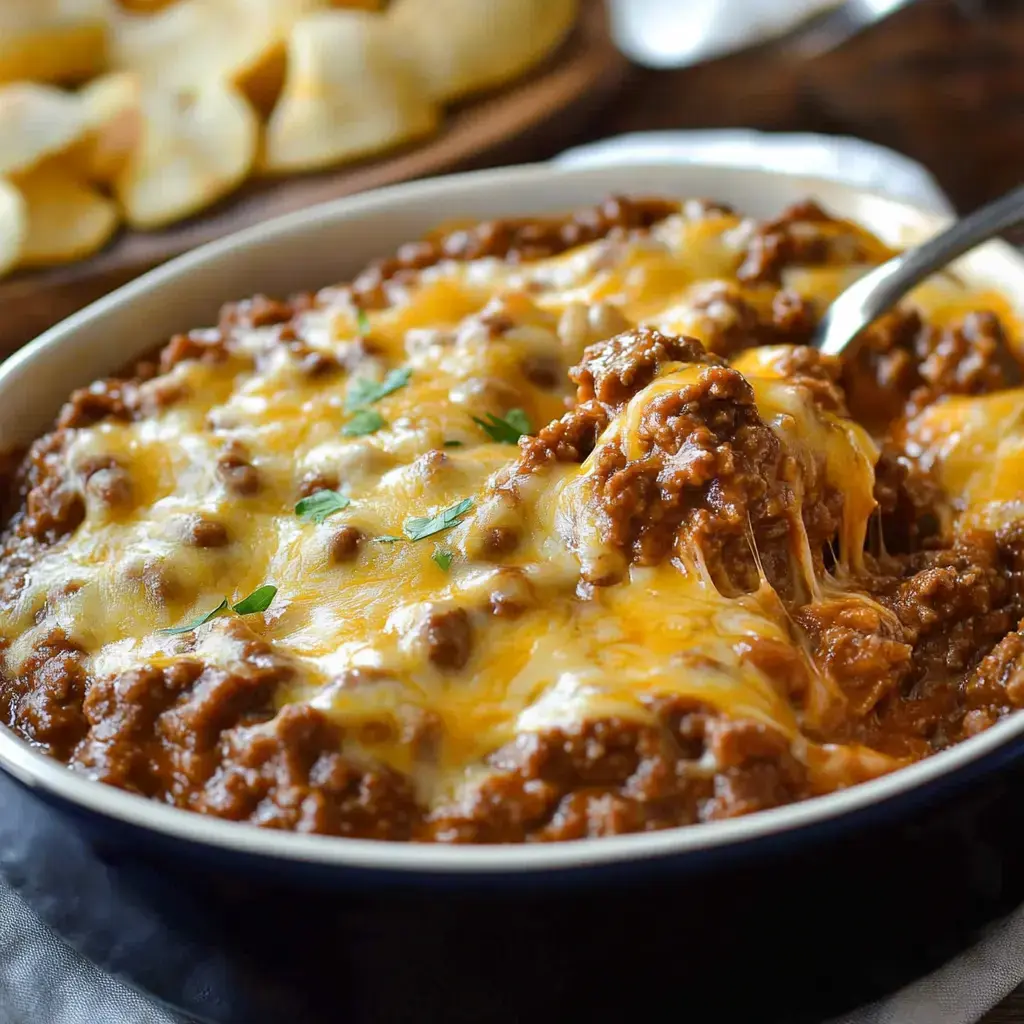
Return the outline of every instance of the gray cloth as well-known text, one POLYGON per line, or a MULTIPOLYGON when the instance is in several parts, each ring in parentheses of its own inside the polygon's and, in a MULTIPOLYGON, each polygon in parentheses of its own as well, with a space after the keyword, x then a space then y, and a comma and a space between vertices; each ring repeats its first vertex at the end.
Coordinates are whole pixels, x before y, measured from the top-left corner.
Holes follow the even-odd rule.
POLYGON ((190 1024, 183 1019, 153 1004, 127 985, 103 973, 54 935, 10 888, 0 887, 0 1024, 190 1024))

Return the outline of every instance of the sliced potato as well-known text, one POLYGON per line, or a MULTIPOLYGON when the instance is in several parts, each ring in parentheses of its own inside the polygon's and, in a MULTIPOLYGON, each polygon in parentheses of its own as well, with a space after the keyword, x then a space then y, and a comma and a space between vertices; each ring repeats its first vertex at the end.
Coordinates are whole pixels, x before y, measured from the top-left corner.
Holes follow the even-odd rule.
POLYGON ((28 267, 46 266, 82 259, 102 247, 116 230, 119 220, 116 204, 89 185, 79 180, 73 171, 59 161, 50 161, 16 180, 27 209, 28 230, 21 249, 18 265, 28 267))
POLYGON ((578 0, 394 0, 388 10, 387 17, 405 54, 405 59, 420 66, 432 97, 439 101, 449 101, 475 91, 499 85, 523 73, 550 53, 568 35, 578 15, 578 0))
POLYGON ((86 138, 89 129, 79 97, 51 86, 23 82, 0 87, 0 175, 8 175, 28 170, 50 156, 66 152, 86 138))
POLYGON ((151 90, 143 91, 141 108, 142 126, 138 147, 115 179, 115 190, 130 225, 144 229, 157 228, 192 215, 235 189, 247 176, 255 161, 259 126, 254 112, 242 95, 228 83, 214 82, 191 94, 151 90))
POLYGON ((146 86, 171 90, 194 89, 210 81, 226 80, 241 89, 258 108, 268 113, 283 83, 285 42, 292 24, 305 13, 322 6, 327 0, 180 0, 152 15, 123 13, 113 21, 113 62, 117 68, 137 72, 146 86))
POLYGON ((142 90, 138 76, 130 72, 116 72, 96 78, 79 92, 92 136, 83 160, 87 175, 92 180, 103 183, 111 183, 125 166, 140 142, 142 131, 142 90))
POLYGON ((15 186, 0 178, 0 276, 16 266, 21 256, 28 230, 28 212, 26 203, 21 193, 15 186))
POLYGON ((427 97, 418 74, 401 60, 383 18, 363 12, 336 10, 312 14, 295 25, 289 41, 287 77, 284 90, 266 128, 263 168, 273 173, 320 168, 368 155, 435 130, 438 119, 438 109, 427 97))
POLYGON ((0 0, 0 83, 20 80, 66 84, 82 81, 103 70, 107 59, 107 25, 110 9, 108 0, 0 0))

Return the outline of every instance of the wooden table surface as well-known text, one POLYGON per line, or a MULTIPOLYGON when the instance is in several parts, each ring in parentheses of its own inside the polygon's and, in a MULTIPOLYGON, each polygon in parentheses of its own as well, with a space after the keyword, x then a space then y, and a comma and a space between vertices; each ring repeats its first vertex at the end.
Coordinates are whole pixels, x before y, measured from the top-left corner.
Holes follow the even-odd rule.
MULTIPOLYGON (((789 48, 776 46, 729 57, 701 67, 671 72, 635 71, 612 106, 533 156, 547 156, 568 145, 627 131, 734 126, 854 135, 884 144, 916 158, 929 168, 960 210, 967 211, 1024 181, 1024 4, 1019 0, 922 0, 844 45, 840 50, 810 62, 797 60, 789 48)), ((984 1018, 984 1024, 1024 1024, 1024 985, 984 1018)))

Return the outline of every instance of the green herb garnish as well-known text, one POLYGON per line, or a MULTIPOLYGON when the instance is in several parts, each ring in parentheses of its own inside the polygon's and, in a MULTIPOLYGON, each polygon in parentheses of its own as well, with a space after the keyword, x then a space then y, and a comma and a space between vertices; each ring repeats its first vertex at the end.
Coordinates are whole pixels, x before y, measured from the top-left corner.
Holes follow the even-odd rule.
POLYGON ((401 542, 403 538, 392 535, 381 535, 372 539, 376 542, 388 544, 401 542))
POLYGON ((510 409, 504 419, 488 413, 485 420, 473 416, 474 422, 484 430, 492 440, 499 443, 516 444, 521 436, 531 434, 532 428, 526 413, 521 409, 510 409))
POLYGON ((350 411, 372 404, 400 389, 408 383, 412 374, 412 369, 402 367, 394 369, 388 372, 382 381, 376 381, 370 378, 359 378, 353 381, 349 389, 346 401, 346 408, 350 411))
POLYGON ((307 497, 300 500, 295 507, 295 514, 305 521, 321 524, 330 516, 348 507, 351 503, 350 499, 333 490, 322 489, 307 497))
POLYGON ((341 430, 342 435, 350 437, 356 437, 369 435, 375 433, 385 425, 385 420, 378 412, 369 408, 358 408, 354 413, 348 423, 343 426, 341 430))
POLYGON ((170 635, 181 634, 190 632, 220 616, 227 612, 229 607, 229 601, 225 598, 215 609, 182 626, 165 628, 158 630, 158 634, 170 635))
POLYGON ((269 607, 277 593, 277 587, 269 584, 262 586, 236 604, 231 606, 226 598, 213 610, 182 626, 159 629, 158 633, 166 635, 174 635, 190 632, 211 621, 226 614, 230 610, 239 615, 244 615, 262 612, 269 607))
POLYGON ((238 603, 233 606, 233 611, 240 615, 244 615, 262 612, 269 607, 277 593, 277 586, 268 584, 260 587, 238 603))
POLYGON ((369 334, 371 330, 371 326, 367 312, 363 308, 358 308, 356 312, 356 321, 359 334, 364 336, 369 334))
POLYGON ((462 441, 455 439, 451 439, 443 441, 443 446, 447 448, 461 447, 464 443, 462 441))
POLYGON ((404 525, 404 532, 407 538, 412 541, 417 541, 438 533, 458 525, 462 516, 466 514, 474 504, 472 498, 467 498, 431 517, 410 517, 404 525))
POLYGON ((454 556, 452 551, 440 548, 436 548, 431 558, 443 572, 448 572, 454 556))

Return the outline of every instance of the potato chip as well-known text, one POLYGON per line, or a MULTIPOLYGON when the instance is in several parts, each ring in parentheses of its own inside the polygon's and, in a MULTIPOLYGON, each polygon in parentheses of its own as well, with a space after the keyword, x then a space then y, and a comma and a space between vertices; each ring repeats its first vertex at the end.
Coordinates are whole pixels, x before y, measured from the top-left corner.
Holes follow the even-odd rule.
POLYGON ((23 198, 27 209, 28 230, 20 251, 19 266, 36 267, 68 262, 86 257, 102 247, 116 230, 119 220, 116 204, 93 188, 82 182, 61 161, 50 161, 17 179, 15 183, 23 198))
POLYGON ((0 87, 0 175, 7 175, 28 170, 49 156, 68 151, 87 136, 88 126, 79 97, 51 86, 25 82, 0 87))
POLYGON ((140 141, 142 129, 142 95, 141 84, 137 76, 130 72, 115 72, 95 79, 79 92, 92 137, 84 156, 84 165, 89 179, 110 184, 124 167, 140 141))
POLYGON ((208 82, 226 80, 241 89, 260 111, 269 112, 283 83, 285 43, 292 24, 303 14, 322 6, 327 0, 181 0, 153 15, 123 14, 113 20, 113 63, 119 68, 137 72, 146 86, 170 90, 193 89, 208 82))
POLYGON ((64 84, 82 81, 103 70, 107 57, 107 25, 110 9, 108 0, 0 0, 0 83, 25 80, 64 84))
POLYGON ((394 0, 386 14, 408 61, 416 63, 421 69, 432 97, 439 101, 448 101, 479 90, 499 85, 526 71, 554 50, 575 24, 579 0, 394 0))
POLYGON ((22 195, 18 189, 4 179, 0 179, 0 276, 13 268, 19 261, 28 229, 28 215, 27 206, 22 195))
POLYGON ((157 228, 194 214, 235 189, 248 174, 255 160, 259 128, 256 115, 243 96, 229 84, 214 82, 193 93, 143 90, 141 106, 142 127, 138 147, 115 180, 115 190, 131 226, 146 229, 157 228))
POLYGON ((178 1, 176 0, 117 0, 118 5, 126 10, 142 13, 151 14, 178 1))
POLYGON ((299 22, 291 33, 288 54, 288 74, 283 92, 266 128, 263 168, 273 173, 319 168, 362 157, 432 131, 439 120, 436 106, 428 100, 418 74, 401 61, 383 17, 362 12, 337 10, 311 15, 299 22))

